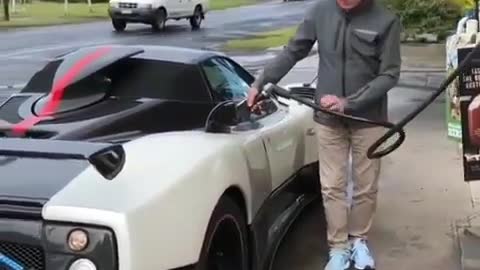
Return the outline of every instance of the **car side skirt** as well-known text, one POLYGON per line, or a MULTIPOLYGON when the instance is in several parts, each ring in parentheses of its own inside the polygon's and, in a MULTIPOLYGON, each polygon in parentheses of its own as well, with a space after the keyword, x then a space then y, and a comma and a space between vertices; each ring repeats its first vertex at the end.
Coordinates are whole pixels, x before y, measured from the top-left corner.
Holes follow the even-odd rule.
POLYGON ((283 238, 291 226, 303 209, 316 199, 321 198, 318 170, 318 162, 304 167, 280 186, 269 196, 256 215, 250 226, 251 260, 252 270, 270 270, 277 250, 283 238))

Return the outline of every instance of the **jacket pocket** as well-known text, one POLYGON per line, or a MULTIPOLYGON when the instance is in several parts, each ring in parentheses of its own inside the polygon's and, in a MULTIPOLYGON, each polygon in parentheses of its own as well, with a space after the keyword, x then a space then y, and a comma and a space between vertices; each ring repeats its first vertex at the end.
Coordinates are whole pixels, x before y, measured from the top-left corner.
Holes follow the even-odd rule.
POLYGON ((375 57, 377 56, 377 41, 378 33, 369 30, 359 29, 353 29, 351 39, 351 46, 352 50, 362 55, 362 56, 375 57))

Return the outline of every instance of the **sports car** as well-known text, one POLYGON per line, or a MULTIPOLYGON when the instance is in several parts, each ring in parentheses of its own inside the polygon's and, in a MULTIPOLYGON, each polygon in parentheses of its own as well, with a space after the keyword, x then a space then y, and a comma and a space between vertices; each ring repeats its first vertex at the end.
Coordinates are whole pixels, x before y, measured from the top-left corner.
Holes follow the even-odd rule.
POLYGON ((318 159, 312 110, 293 101, 267 96, 258 102, 257 110, 250 110, 245 103, 248 89, 254 78, 244 67, 220 52, 161 46, 102 45, 77 49, 54 58, 34 74, 23 89, 3 102, 0 107, 0 215, 0 268, 19 270, 67 269, 74 270, 115 270, 226 269, 231 270, 270 269, 278 247, 289 227, 304 207, 320 196, 318 169, 318 159))

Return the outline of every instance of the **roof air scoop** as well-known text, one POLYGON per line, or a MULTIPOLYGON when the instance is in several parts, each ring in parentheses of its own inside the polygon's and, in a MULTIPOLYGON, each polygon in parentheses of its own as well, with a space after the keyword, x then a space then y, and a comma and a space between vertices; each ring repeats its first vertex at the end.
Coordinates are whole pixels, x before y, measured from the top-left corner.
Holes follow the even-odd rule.
POLYGON ((74 110, 87 106, 104 98, 108 93, 111 81, 106 75, 99 71, 110 66, 116 62, 130 57, 143 52, 143 49, 132 47, 110 46, 95 46, 91 47, 82 48, 62 56, 62 61, 56 70, 53 80, 52 87, 48 95, 41 97, 33 106, 33 112, 38 116, 42 116, 74 110))

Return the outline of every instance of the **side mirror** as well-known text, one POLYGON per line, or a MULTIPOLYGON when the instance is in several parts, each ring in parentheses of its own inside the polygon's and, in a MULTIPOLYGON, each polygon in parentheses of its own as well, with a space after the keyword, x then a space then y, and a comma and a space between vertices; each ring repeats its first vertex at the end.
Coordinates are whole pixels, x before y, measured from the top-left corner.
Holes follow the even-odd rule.
POLYGON ((232 127, 238 123, 237 118, 237 109, 236 104, 232 101, 226 101, 228 102, 223 102, 214 107, 210 113, 206 121, 206 127, 205 125, 206 132, 217 133, 230 133, 232 127))

